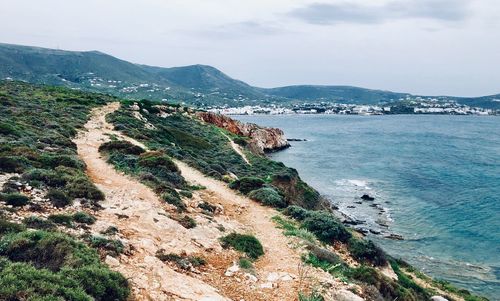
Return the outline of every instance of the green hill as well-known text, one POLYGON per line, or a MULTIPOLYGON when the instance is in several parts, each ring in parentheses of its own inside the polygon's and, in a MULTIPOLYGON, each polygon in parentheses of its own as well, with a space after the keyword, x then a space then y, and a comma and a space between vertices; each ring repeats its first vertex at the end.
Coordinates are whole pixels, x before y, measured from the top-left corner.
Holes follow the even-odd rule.
MULTIPOLYGON (((98 51, 68 51, 26 46, 0 44, 0 79, 12 79, 36 83, 70 87, 71 88, 110 94, 129 99, 141 99, 166 100, 198 106, 224 106, 263 105, 274 104, 285 105, 305 103, 336 102, 358 104, 374 104, 397 101, 411 94, 345 86, 326 86, 304 85, 290 86, 266 89, 251 86, 242 81, 234 79, 214 67, 203 65, 196 65, 168 68, 141 65, 128 62, 98 51)), ((500 109, 500 95, 472 98, 449 97, 443 96, 439 99, 455 100, 459 103, 487 108, 500 109)))

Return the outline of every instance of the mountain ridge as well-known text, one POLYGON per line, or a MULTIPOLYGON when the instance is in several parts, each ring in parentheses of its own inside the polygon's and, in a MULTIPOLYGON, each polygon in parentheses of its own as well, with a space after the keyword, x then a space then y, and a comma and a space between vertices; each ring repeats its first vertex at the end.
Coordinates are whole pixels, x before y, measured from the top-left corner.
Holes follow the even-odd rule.
MULTIPOLYGON (((255 105, 288 105, 305 103, 338 102, 370 105, 397 101, 408 96, 415 97, 421 96, 408 93, 366 88, 344 85, 295 85, 270 88, 255 87, 243 81, 232 78, 217 68, 207 65, 198 64, 176 67, 159 67, 128 62, 97 50, 87 51, 73 51, 0 43, 0 79, 11 79, 43 84, 62 86, 91 91, 107 93, 131 99, 148 99, 157 100, 164 99, 199 106, 232 106, 255 105)), ((475 97, 439 96, 424 96, 453 101, 467 105, 500 110, 500 94, 475 97)))

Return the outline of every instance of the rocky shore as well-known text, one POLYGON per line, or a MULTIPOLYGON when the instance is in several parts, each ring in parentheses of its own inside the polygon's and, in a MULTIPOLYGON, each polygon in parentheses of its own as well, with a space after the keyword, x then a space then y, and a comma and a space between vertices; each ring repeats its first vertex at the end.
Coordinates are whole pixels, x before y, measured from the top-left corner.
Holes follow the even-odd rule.
POLYGON ((244 123, 233 119, 227 116, 210 112, 200 112, 196 115, 203 121, 224 129, 234 134, 249 138, 248 145, 253 152, 260 154, 267 152, 272 152, 281 150, 289 147, 290 145, 283 132, 281 129, 275 128, 262 127, 252 123, 244 123))

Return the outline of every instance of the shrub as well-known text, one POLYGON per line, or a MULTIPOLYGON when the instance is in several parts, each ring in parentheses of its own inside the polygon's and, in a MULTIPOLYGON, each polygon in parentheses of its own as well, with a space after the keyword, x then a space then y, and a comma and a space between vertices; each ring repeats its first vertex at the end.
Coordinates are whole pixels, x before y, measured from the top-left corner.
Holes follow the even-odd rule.
POLYGON ((293 218, 299 221, 303 221, 305 218, 309 216, 310 212, 307 210, 301 207, 295 205, 289 206, 288 207, 282 213, 293 218))
POLYGON ((12 135, 16 136, 19 134, 16 128, 12 125, 8 123, 2 122, 0 124, 0 134, 5 135, 12 135))
POLYGON ((251 235, 240 234, 236 233, 232 233, 228 235, 221 238, 221 243, 224 248, 231 247, 238 251, 243 252, 250 258, 255 259, 265 254, 262 246, 258 239, 251 235))
POLYGON ((156 152, 150 152, 142 153, 139 157, 139 158, 138 162, 140 166, 147 167, 163 167, 172 172, 178 172, 179 170, 178 168, 172 160, 167 156, 164 153, 155 151, 156 152))
POLYGON ((62 173, 53 170, 39 169, 33 169, 25 173, 24 173, 22 177, 29 182, 38 181, 42 182, 51 187, 60 187, 64 186, 67 182, 67 177, 62 173))
POLYGON ((51 221, 37 217, 38 216, 31 216, 24 219, 23 222, 28 228, 43 230, 52 230, 56 228, 56 224, 51 221))
POLYGON ((190 229, 196 227, 197 225, 196 221, 192 218, 187 215, 184 215, 184 216, 176 220, 182 225, 182 226, 188 229, 190 229))
POLYGON ((18 172, 22 171, 23 167, 23 165, 20 161, 13 157, 4 156, 0 156, 0 171, 7 172, 7 173, 18 172))
POLYGON ((309 213, 308 217, 306 217, 303 221, 302 227, 306 228, 313 233, 322 241, 326 243, 330 243, 333 241, 337 241, 346 242, 351 236, 350 232, 330 213, 323 211, 315 211, 309 213))
POLYGON ((246 138, 239 136, 235 137, 234 136, 233 140, 235 143, 241 146, 245 146, 247 145, 247 141, 246 138))
POLYGON ((124 247, 123 243, 119 240, 114 240, 99 236, 93 236, 91 237, 90 238, 90 245, 95 248, 101 249, 101 250, 105 251, 105 253, 110 255, 113 256, 117 256, 122 253, 123 253, 124 249, 124 247))
POLYGON ((10 222, 0 217, 0 236, 4 234, 11 233, 15 233, 20 232, 25 230, 25 227, 21 224, 10 222))
POLYGON ((26 196, 18 193, 9 193, 11 194, 6 194, 1 196, 1 199, 8 205, 10 205, 14 207, 20 207, 25 205, 29 203, 30 199, 26 196))
POLYGON ((264 187, 259 189, 251 191, 248 195, 251 199, 258 201, 267 206, 282 208, 286 206, 286 203, 283 198, 275 189, 268 187, 264 187))
POLYGON ((102 144, 99 148, 99 152, 111 152, 116 151, 125 154, 135 155, 139 155, 145 152, 142 148, 131 143, 127 141, 121 140, 117 140, 115 141, 110 141, 102 144))
POLYGON ((58 166, 64 166, 72 168, 76 168, 79 169, 84 167, 84 163, 74 156, 64 155, 46 155, 46 154, 41 156, 39 160, 43 165, 44 167, 53 168, 57 167, 58 166))
POLYGON ((217 207, 205 201, 203 201, 197 206, 203 210, 212 214, 216 211, 217 207))
POLYGON ((65 207, 69 205, 71 205, 72 202, 64 192, 60 190, 52 189, 51 190, 50 189, 46 195, 46 196, 55 207, 60 208, 65 207))
POLYGON ((78 177, 72 180, 65 188, 69 196, 76 198, 84 198, 97 201, 104 200, 105 196, 102 191, 101 191, 91 182, 90 182, 88 178, 81 176, 83 177, 78 177))
POLYGON ((158 250, 156 254, 156 257, 162 261, 167 262, 171 262, 175 263, 178 267, 185 270, 190 270, 192 266, 193 267, 198 267, 202 266, 206 264, 206 260, 204 258, 197 256, 192 256, 180 255, 173 253, 166 254, 165 255, 164 250, 158 250))
POLYGON ((371 241, 363 240, 352 237, 353 238, 349 239, 348 248, 351 254, 355 259, 359 261, 368 262, 376 266, 382 266, 387 264, 387 259, 385 254, 383 250, 378 247, 371 241))
POLYGON ((84 288, 85 292, 93 297, 96 301, 119 300, 126 300, 130 292, 126 278, 119 273, 111 271, 107 267, 96 265, 92 265, 88 266, 84 266, 64 273, 65 275, 77 280, 80 285, 84 288))
POLYGON ((184 202, 182 201, 177 193, 172 191, 170 192, 165 193, 162 195, 162 199, 168 203, 173 205, 176 206, 178 211, 181 212, 185 211, 187 207, 186 206, 184 202))
POLYGON ((253 266, 252 262, 248 259, 244 257, 240 257, 238 263, 239 267, 243 269, 252 269, 253 267, 253 266))
POLYGON ((94 299, 86 293, 77 280, 63 276, 57 273, 53 273, 44 269, 37 269, 31 265, 26 263, 13 263, 4 259, 0 259, 0 292, 0 300, 23 300, 44 301, 61 300, 84 301, 92 301, 94 299), (19 298, 21 294, 23 298, 19 298))
POLYGON ((187 190, 181 190, 179 193, 181 196, 191 199, 193 196, 192 192, 191 192, 187 190))
POLYGON ((53 214, 48 216, 48 219, 53 222, 57 224, 63 225, 69 227, 73 227, 73 217, 72 215, 64 214, 53 214))
POLYGON ((73 215, 73 220, 78 223, 86 224, 90 225, 95 223, 96 219, 95 217, 84 212, 78 212, 73 215))
POLYGON ((67 235, 61 233, 40 231, 26 231, 5 236, 0 241, 0 255, 7 257, 9 260, 17 262, 28 262, 32 264, 37 268, 45 268, 52 271, 59 271, 63 267, 73 268, 93 264, 99 264, 99 258, 96 252, 88 248, 83 244, 75 241, 67 235))
POLYGON ((265 183, 262 179, 254 177, 244 177, 239 180, 239 188, 238 186, 239 191, 243 193, 244 194, 248 194, 250 191, 258 189, 262 187, 265 183))

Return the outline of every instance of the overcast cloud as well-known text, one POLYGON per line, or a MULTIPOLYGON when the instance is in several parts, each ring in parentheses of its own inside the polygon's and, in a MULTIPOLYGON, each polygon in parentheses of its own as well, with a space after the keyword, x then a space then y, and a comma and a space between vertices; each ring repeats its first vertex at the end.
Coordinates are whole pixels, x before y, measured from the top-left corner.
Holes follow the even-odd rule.
POLYGON ((0 0, 0 42, 75 50, 99 50, 129 61, 166 67, 201 63, 215 66, 231 76, 257 86, 268 87, 295 84, 339 84, 431 95, 439 94, 473 96, 500 93, 500 0, 349 0, 312 1, 306 0, 259 0, 245 1, 223 0, 90 0, 83 1, 51 0, 0 0))

